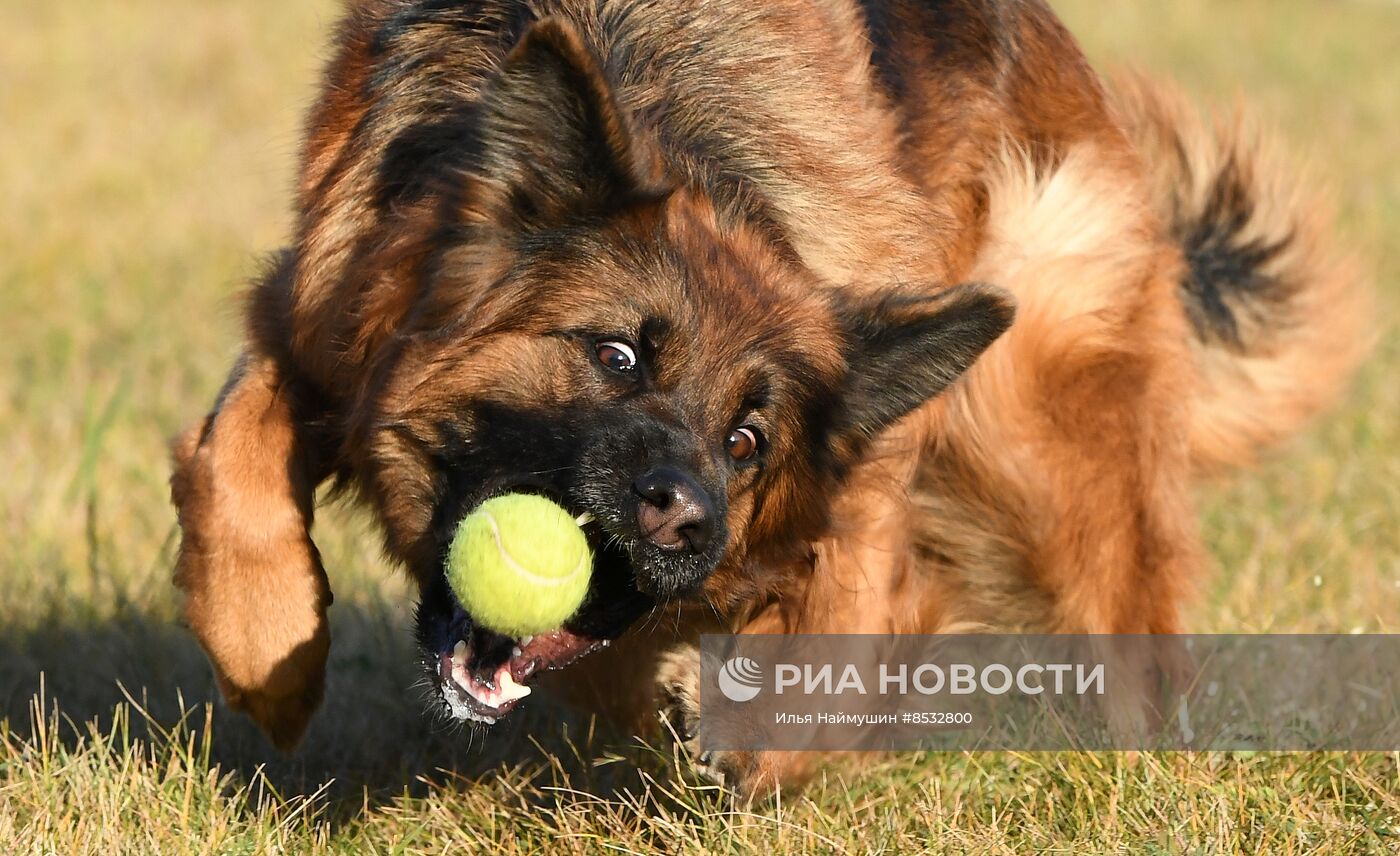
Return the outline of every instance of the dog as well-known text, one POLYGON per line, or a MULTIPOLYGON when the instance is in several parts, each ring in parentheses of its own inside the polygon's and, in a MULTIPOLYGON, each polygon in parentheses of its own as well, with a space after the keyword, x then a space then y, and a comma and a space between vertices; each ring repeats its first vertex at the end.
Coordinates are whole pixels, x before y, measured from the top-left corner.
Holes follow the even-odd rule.
MULTIPOLYGON (((292 240, 250 294, 244 350, 209 415, 175 442, 172 493, 183 535, 175 574, 187 623, 210 658, 222 694, 285 750, 296 746, 323 694, 331 587, 310 534, 317 487, 331 481, 367 502, 381 524, 387 553, 418 585, 417 638, 440 705, 456 719, 488 725, 511 712, 534 676, 558 669, 566 691, 637 729, 665 721, 694 753, 699 688, 695 633, 928 633, 967 629, 1172 634, 1203 560, 1189 493, 1197 477, 1247 463, 1331 402, 1367 348, 1367 291, 1354 261, 1333 245, 1326 205, 1246 122, 1207 122, 1170 87, 1137 78, 1104 81, 1041 0, 351 0, 308 125, 292 240), (478 626, 445 584, 444 555, 456 522, 486 497, 533 491, 589 516, 596 575, 581 611, 557 631, 515 640, 478 626)), ((741 794, 799 785, 815 760, 809 752, 706 754, 695 762, 741 794)))

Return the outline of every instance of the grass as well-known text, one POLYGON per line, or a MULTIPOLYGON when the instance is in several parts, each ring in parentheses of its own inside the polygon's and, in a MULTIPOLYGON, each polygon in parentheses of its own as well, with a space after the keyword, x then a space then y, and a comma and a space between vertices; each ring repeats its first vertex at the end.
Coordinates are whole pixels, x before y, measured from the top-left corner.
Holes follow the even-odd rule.
MULTIPOLYGON (((7 853, 249 853, 646 852, 737 852, 1388 853, 1400 850, 1400 754, 923 754, 831 769, 809 793, 760 813, 731 812, 672 772, 662 755, 604 739, 575 717, 565 761, 523 739, 478 744, 423 717, 414 695, 404 583, 384 571, 367 519, 348 507, 327 509, 316 533, 337 588, 329 698, 301 754, 280 759, 247 722, 218 709, 204 659, 177 623, 169 576, 174 530, 166 495, 165 440, 209 403, 237 347, 237 292, 257 259, 285 238, 298 124, 334 14, 332 1, 49 3, 0 0, 0 191, 0 584, 0 851, 7 853)), ((1227 103, 1242 92, 1335 182, 1346 234, 1376 262, 1383 319, 1392 317, 1400 292, 1400 111, 1400 6, 1384 2, 1069 0, 1055 4, 1100 63, 1130 62, 1180 79, 1194 95, 1227 103)), ((1201 631, 1400 631, 1400 339, 1389 329, 1342 407, 1259 471, 1202 491, 1202 518, 1216 564, 1190 623, 1201 631)))

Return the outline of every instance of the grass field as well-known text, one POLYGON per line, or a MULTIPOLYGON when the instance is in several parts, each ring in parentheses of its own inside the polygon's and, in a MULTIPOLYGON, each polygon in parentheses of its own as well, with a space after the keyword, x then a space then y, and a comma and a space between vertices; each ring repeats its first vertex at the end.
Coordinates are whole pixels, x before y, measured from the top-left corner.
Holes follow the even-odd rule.
MULTIPOLYGON (((289 232, 289 190, 300 119, 335 12, 332 0, 49 2, 0 0, 0 582, 0 853, 414 853, 503 852, 723 852, 1392 853, 1400 851, 1400 754, 940 754, 904 757, 859 770, 836 766, 806 795, 758 813, 733 812, 669 772, 663 756, 601 739, 575 720, 576 753, 557 764, 524 740, 480 746, 422 716, 414 684, 404 584, 384 571, 367 518, 347 507, 323 511, 316 533, 337 590, 329 699, 299 755, 280 759, 247 722, 217 709, 204 657, 177 624, 169 579, 174 533, 166 487, 165 440, 209 404, 235 352, 239 285, 289 232)), ((1400 4, 1357 0, 1070 0, 1055 3, 1099 63, 1129 63, 1177 77, 1194 95, 1229 104, 1242 92, 1335 184, 1347 234, 1376 265, 1383 325, 1400 298, 1400 4)), ((1389 328, 1342 408, 1258 471, 1202 492, 1203 519, 1215 566, 1189 622, 1197 631, 1400 632, 1400 341, 1389 328)))

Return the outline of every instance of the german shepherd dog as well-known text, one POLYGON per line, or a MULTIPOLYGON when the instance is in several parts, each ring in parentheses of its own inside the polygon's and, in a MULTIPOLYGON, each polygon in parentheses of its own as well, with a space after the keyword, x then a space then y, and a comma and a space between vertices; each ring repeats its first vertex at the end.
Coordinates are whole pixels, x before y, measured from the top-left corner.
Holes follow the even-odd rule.
MULTIPOLYGON (((699 629, 773 633, 900 633, 979 629, 1171 634, 1202 560, 1190 494, 1194 476, 1245 462, 1327 404, 1366 349, 1366 294, 1349 258, 1329 244, 1330 218, 1303 181, 1245 124, 1204 120, 1169 88, 1134 78, 1106 84, 1041 0, 352 0, 309 122, 298 190, 296 235, 250 296, 245 349, 209 416, 175 443, 173 489, 183 536, 176 574, 188 623, 212 661, 222 693, 285 749, 296 745, 323 694, 331 588, 310 534, 317 486, 332 481, 364 499, 381 522, 388 555, 418 583, 417 637, 440 704, 457 719, 491 724, 517 705, 528 680, 617 642, 559 675, 577 697, 636 727, 668 721, 688 747, 697 723, 699 629), (443 555, 457 521, 485 498, 507 491, 537 492, 591 518, 596 577, 581 611, 557 631, 515 640, 479 627, 446 586, 443 555)), ((697 757, 703 769, 750 795, 802 781, 810 754, 753 753, 697 757)))

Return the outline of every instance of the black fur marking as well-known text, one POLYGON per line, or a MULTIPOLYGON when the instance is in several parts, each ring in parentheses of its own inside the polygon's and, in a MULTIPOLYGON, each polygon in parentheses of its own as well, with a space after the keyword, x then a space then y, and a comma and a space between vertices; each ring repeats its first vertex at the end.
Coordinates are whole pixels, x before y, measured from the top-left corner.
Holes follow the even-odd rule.
POLYGON ((859 0, 858 4, 864 16, 871 48, 871 64, 876 76, 897 103, 903 103, 909 95, 907 78, 894 47, 896 22, 887 2, 875 0, 859 0))
POLYGON ((1186 309, 1200 340, 1242 352, 1247 346, 1241 326, 1241 320, 1275 323, 1295 287, 1265 269, 1291 243, 1291 234, 1275 241, 1242 238, 1256 205, 1238 165, 1232 158, 1214 179, 1204 210, 1195 216, 1177 215, 1173 231, 1183 250, 1189 268, 1182 284, 1186 309))
POLYGON ((374 199, 379 211, 386 211, 395 204, 406 204, 418 201, 429 194, 449 187, 454 176, 458 176, 470 160, 470 153, 477 151, 480 145, 480 117, 475 105, 464 105, 443 118, 415 125, 399 133, 389 144, 379 165, 374 199))
POLYGON ((932 68, 955 66, 990 89, 1010 66, 1017 51, 1015 37, 1019 15, 1018 4, 1009 0, 858 0, 871 44, 871 63, 877 79, 891 97, 896 109, 903 112, 920 75, 932 68))

